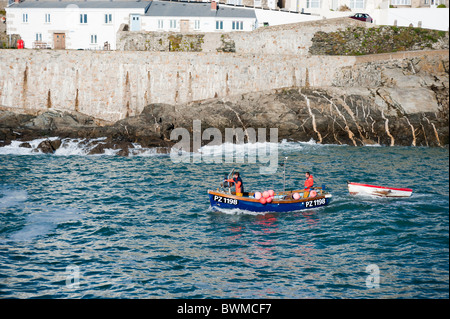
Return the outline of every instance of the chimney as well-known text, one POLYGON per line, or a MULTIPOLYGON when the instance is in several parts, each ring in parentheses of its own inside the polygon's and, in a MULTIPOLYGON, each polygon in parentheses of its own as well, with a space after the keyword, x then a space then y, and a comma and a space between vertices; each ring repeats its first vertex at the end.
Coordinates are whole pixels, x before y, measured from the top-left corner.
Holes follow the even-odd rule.
POLYGON ((217 11, 217 2, 213 0, 211 0, 211 11, 217 11))

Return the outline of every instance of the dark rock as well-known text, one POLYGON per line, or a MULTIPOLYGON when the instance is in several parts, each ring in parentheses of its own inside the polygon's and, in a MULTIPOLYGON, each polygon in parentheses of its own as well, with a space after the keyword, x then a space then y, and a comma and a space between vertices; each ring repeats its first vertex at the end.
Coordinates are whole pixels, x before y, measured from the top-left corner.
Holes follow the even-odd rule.
POLYGON ((102 143, 98 143, 96 146, 89 151, 88 155, 93 155, 104 154, 105 148, 109 148, 104 146, 107 144, 102 143))
POLYGON ((24 142, 20 144, 19 147, 28 148, 32 148, 32 147, 28 142, 24 142))
POLYGON ((49 141, 51 140, 46 140, 40 143, 37 148, 39 150, 43 153, 53 153, 59 148, 61 144, 61 140, 57 139, 59 140, 49 141))

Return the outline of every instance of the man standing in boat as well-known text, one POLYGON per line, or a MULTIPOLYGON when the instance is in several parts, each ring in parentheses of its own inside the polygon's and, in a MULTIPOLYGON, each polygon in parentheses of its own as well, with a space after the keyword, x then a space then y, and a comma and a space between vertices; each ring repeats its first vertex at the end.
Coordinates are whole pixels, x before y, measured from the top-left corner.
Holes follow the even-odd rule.
POLYGON ((234 183, 235 186, 236 196, 243 196, 244 188, 242 180, 240 177, 240 176, 239 172, 235 172, 233 176, 233 179, 228 179, 224 181, 231 183, 234 183))
POLYGON ((311 172, 307 172, 305 173, 306 179, 304 185, 304 189, 305 193, 310 191, 310 188, 313 187, 314 182, 313 177, 310 173, 311 172))

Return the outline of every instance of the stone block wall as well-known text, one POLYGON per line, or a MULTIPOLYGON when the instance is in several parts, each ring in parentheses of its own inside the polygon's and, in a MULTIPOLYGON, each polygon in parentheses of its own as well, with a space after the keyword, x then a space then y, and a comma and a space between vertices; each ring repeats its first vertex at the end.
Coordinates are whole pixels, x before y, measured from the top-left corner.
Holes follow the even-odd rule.
POLYGON ((354 57, 320 57, 302 58, 297 56, 253 55, 227 53, 153 52, 112 52, 29 50, 3 50, 0 59, 0 106, 32 113, 49 109, 78 111, 108 121, 114 121, 140 113, 145 106, 151 103, 161 103, 180 104, 208 99, 296 86, 331 86, 333 70, 354 64, 354 57))
POLYGON ((351 27, 367 28, 368 24, 356 20, 345 18, 330 19, 282 25, 260 28, 251 32, 207 33, 184 34, 178 33, 143 32, 134 32, 124 31, 125 27, 123 25, 117 34, 117 50, 132 51, 159 51, 212 52, 233 52, 245 54, 307 55, 314 36, 317 31, 328 32, 333 32, 351 27), (179 38, 178 42, 183 43, 183 45, 178 45, 174 51, 171 45, 174 38, 179 38))

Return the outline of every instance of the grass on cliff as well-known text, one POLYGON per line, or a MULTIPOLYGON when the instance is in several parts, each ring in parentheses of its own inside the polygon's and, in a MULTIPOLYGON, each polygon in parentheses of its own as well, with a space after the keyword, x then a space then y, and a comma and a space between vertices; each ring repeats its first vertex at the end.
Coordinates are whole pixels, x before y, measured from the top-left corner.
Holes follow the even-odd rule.
POLYGON ((448 48, 448 32, 410 27, 383 26, 374 28, 354 27, 350 27, 345 30, 327 33, 318 31, 314 36, 312 40, 313 44, 310 48, 310 53, 320 55, 361 55, 416 50, 431 49, 448 48))

